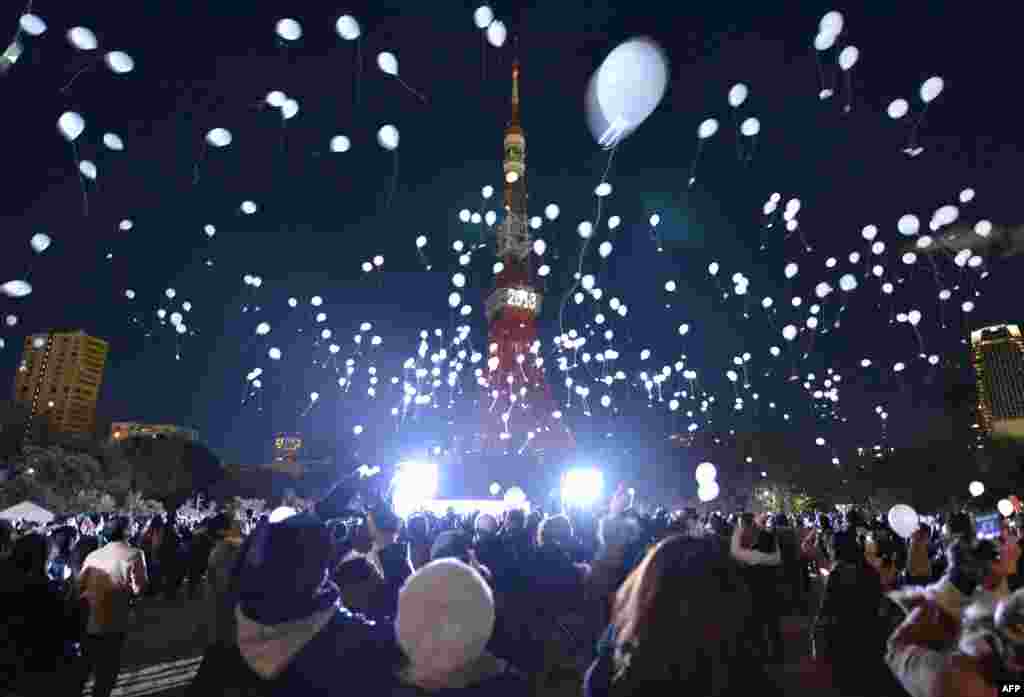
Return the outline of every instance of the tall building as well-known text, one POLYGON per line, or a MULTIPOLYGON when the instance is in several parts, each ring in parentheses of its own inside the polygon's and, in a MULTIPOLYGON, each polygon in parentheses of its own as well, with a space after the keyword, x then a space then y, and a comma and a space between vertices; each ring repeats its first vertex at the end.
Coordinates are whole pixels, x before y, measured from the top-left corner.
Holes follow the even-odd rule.
POLYGON ((1024 345, 1019 326, 1015 324, 999 324, 971 331, 971 342, 977 383, 978 409, 983 428, 990 433, 1001 435, 1024 436, 1024 345))
POLYGON ((153 437, 160 436, 179 438, 193 442, 198 441, 198 431, 195 429, 165 424, 150 424, 135 422, 112 422, 111 427, 111 440, 116 441, 138 436, 149 436, 153 437))
POLYGON ((504 133, 503 186, 504 218, 496 231, 496 255, 503 266, 496 277, 496 285, 486 302, 486 314, 489 325, 487 361, 481 381, 484 391, 481 400, 483 416, 481 439, 484 450, 522 451, 527 447, 542 451, 574 448, 573 436, 562 421, 546 380, 536 327, 536 319, 543 301, 542 294, 532 282, 531 243, 527 212, 526 167, 526 138, 520 123, 519 63, 517 59, 512 68, 511 118, 504 133))
POLYGON ((37 417, 44 417, 51 433, 93 438, 95 434, 96 408, 108 350, 107 342, 90 336, 82 331, 68 332, 54 331, 46 334, 37 334, 26 337, 14 389, 14 402, 28 409, 29 416, 25 436, 29 439, 31 422, 37 417))
POLYGON ((303 442, 302 437, 298 434, 280 433, 274 436, 273 447, 273 456, 272 461, 275 463, 295 463, 303 446, 303 442))

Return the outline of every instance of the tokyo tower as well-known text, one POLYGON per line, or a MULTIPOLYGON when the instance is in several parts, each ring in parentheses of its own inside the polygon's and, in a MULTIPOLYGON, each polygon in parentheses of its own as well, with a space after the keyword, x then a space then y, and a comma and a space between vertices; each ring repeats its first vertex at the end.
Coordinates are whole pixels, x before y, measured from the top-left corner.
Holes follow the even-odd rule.
POLYGON ((545 378, 544 360, 536 328, 536 318, 540 311, 543 297, 532 282, 531 237, 528 224, 525 156, 526 148, 525 134, 520 124, 519 64, 517 59, 512 68, 512 114, 504 134, 503 185, 504 218, 496 230, 496 255, 502 267, 496 278, 495 288, 486 301, 486 313, 489 324, 487 358, 480 381, 482 387, 481 404, 483 415, 481 439, 484 451, 534 451, 548 453, 572 449, 576 445, 573 436, 563 421, 545 378))

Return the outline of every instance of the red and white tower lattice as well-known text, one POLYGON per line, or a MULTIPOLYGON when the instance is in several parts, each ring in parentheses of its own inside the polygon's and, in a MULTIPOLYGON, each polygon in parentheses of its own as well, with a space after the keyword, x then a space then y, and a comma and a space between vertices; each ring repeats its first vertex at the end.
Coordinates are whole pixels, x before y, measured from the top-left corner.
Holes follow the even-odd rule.
POLYGON ((482 442, 485 450, 523 451, 530 449, 547 453, 575 448, 574 438, 564 423, 545 377, 544 361, 536 328, 536 318, 541 309, 542 295, 532 283, 531 252, 532 245, 527 213, 525 135, 520 124, 519 65, 518 61, 513 63, 512 115, 504 134, 504 218, 496 231, 496 256, 503 267, 496 276, 496 287, 487 299, 486 310, 489 326, 487 357, 482 383, 484 390, 481 400, 483 415, 482 442))

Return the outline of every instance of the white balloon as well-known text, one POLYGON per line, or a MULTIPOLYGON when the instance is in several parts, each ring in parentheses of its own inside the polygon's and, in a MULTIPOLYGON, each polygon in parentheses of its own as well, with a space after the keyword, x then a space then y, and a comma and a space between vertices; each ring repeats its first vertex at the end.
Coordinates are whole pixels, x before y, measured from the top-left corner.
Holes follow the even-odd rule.
POLYGON ((842 291, 849 292, 855 290, 858 284, 856 278, 853 274, 845 274, 840 279, 839 284, 842 291))
POLYGON ((921 322, 922 316, 921 312, 917 310, 911 310, 907 315, 908 320, 911 325, 916 326, 921 322))
POLYGON ((846 47, 840 52, 839 59, 839 65, 843 71, 848 71, 855 65, 859 58, 859 50, 854 46, 851 45, 846 47))
POLYGON ((594 77, 592 84, 598 109, 605 125, 603 129, 595 129, 595 136, 603 146, 616 142, 637 128, 657 107, 665 93, 668 81, 668 66, 666 58, 660 46, 648 39, 632 39, 616 47, 602 63, 594 77))
POLYGON ((862 230, 862 236, 866 241, 870 241, 874 240, 877 235, 878 231, 877 227, 873 225, 866 225, 862 230))
POLYGON ((206 135, 206 142, 211 145, 218 148, 225 147, 231 144, 232 140, 232 136, 231 132, 223 128, 213 128, 206 135))
POLYGON ((888 116, 893 119, 899 119, 906 115, 909 109, 909 105, 906 99, 898 98, 890 103, 887 109, 888 116))
POLYGON ((546 277, 550 272, 550 266, 543 264, 538 269, 538 275, 542 277, 546 277))
POLYGON ((485 213, 484 220, 486 225, 490 227, 494 225, 496 221, 496 211, 490 210, 485 213))
POLYGON ((358 21, 353 17, 349 15, 341 15, 336 23, 336 32, 345 40, 351 41, 359 38, 361 31, 358 21))
POLYGON ((82 160, 79 164, 79 169, 83 176, 92 181, 96 179, 98 175, 98 171, 96 165, 92 162, 88 160, 82 160))
POLYGON ((716 276, 720 268, 719 262, 711 262, 708 266, 708 273, 713 276, 716 276))
POLYGON ((684 323, 678 326, 678 332, 680 336, 684 336, 688 333, 690 328, 688 324, 684 323))
POLYGON ((350 148, 351 144, 349 138, 343 135, 337 135, 332 138, 330 142, 330 148, 332 152, 339 153, 347 152, 350 148))
POLYGON ((535 239, 533 246, 533 251, 539 256, 543 256, 547 249, 545 240, 541 239, 535 239))
POLYGON ((706 485, 698 487, 698 497, 701 502, 708 503, 716 499, 720 493, 720 488, 717 482, 713 481, 709 481, 706 485))
POLYGON ((719 125, 717 120, 712 118, 703 120, 698 128, 698 137, 701 139, 706 139, 712 137, 717 132, 719 125))
POLYGON ((452 292, 449 296, 448 301, 450 307, 454 309, 458 307, 461 303, 461 298, 460 294, 456 292, 452 292))
POLYGON ((815 36, 814 45, 815 49, 820 52, 828 50, 835 44, 837 38, 836 34, 820 32, 815 36))
POLYGON ((387 52, 380 52, 377 57, 377 63, 380 70, 387 74, 394 76, 398 76, 398 63, 397 58, 393 53, 387 52))
POLYGON ((297 100, 289 98, 281 106, 282 116, 285 120, 289 120, 298 114, 299 110, 299 105, 297 100))
POLYGON ((901 537, 908 540, 919 527, 919 516, 913 508, 905 504, 897 504, 890 509, 887 516, 890 527, 901 537))
POLYGON ((798 331, 794 325, 790 324, 785 327, 782 332, 784 338, 788 341, 792 341, 796 338, 798 331))
POLYGON ((506 40, 507 36, 507 29, 504 23, 499 20, 495 20, 486 28, 486 36, 489 43, 496 48, 502 47, 506 40))
POLYGON ((612 186, 607 182, 601 182, 595 189, 595 195, 602 198, 608 196, 612 191, 612 186))
POLYGON ((19 25, 23 31, 31 36, 38 36, 44 33, 47 29, 47 25, 41 18, 33 14, 27 13, 22 15, 19 21, 19 25))
POLYGON ((974 233, 981 237, 987 238, 991 235, 993 224, 987 220, 981 220, 974 226, 974 233))
POLYGON ((243 213, 247 215, 251 215, 257 212, 258 208, 256 203, 250 200, 246 200, 241 204, 240 208, 243 213))
POLYGON ((559 217, 560 211, 558 205, 553 203, 547 205, 545 209, 545 215, 549 221, 554 221, 559 217))
POLYGON ((302 37, 302 30, 301 26, 295 19, 285 18, 278 21, 276 27, 276 32, 279 37, 288 41, 295 41, 302 37))
POLYGON ((972 497, 978 497, 985 493, 985 487, 983 483, 979 481, 972 481, 969 485, 968 490, 972 497))
POLYGON ((819 32, 838 36, 842 31, 844 24, 844 19, 842 14, 837 11, 830 11, 823 16, 819 23, 819 32))
POLYGON ((970 202, 974 199, 975 195, 975 191, 971 188, 966 188, 960 192, 959 197, 960 202, 965 204, 970 202))
POLYGON ((901 235, 908 236, 913 236, 919 231, 920 225, 919 219, 914 215, 910 214, 906 214, 899 219, 897 226, 901 235))
POLYGON ((52 240, 48 235, 41 233, 35 233, 30 240, 30 247, 37 253, 43 253, 51 246, 52 240))
POLYGON ((784 270, 784 274, 787 279, 791 279, 798 274, 799 268, 797 264, 792 261, 785 266, 784 270))
POLYGON ((387 124, 380 128, 377 135, 377 139, 380 146, 387 150, 394 150, 399 146, 400 135, 398 130, 394 125, 387 124))
POLYGON ((103 144, 109 149, 115 151, 124 151, 124 144, 121 138, 116 134, 108 132, 103 135, 103 144))
POLYGON ((112 72, 119 74, 125 74, 131 72, 134 68, 135 64, 133 58, 125 52, 119 51, 114 51, 106 53, 105 62, 112 72))
POLYGON ((695 477, 697 481, 701 486, 705 486, 716 481, 717 474, 717 470, 713 464, 709 462, 702 462, 695 468, 695 477))
POLYGON ((944 86, 944 82, 941 77, 933 76, 925 81, 921 86, 920 91, 920 97, 925 103, 929 103, 939 96, 943 90, 944 86))
POLYGON ((32 287, 28 282, 21 280, 14 280, 4 283, 0 288, 0 292, 11 298, 20 298, 28 296, 32 291, 32 287))
POLYGON ((287 98, 286 94, 279 90, 275 90, 268 93, 265 99, 266 104, 274 108, 282 108, 287 98))
POLYGON ((610 230, 614 230, 620 225, 621 221, 620 216, 614 215, 608 219, 608 227, 610 230))
POLYGON ((757 135, 760 130, 760 123, 758 119, 753 117, 750 117, 743 121, 741 125, 741 131, 744 136, 752 137, 757 135))
POLYGON ((475 10, 474 15, 474 22, 477 28, 482 30, 487 28, 494 20, 494 14, 491 8, 486 5, 482 5, 475 10))
POLYGON ((85 129, 85 122, 81 115, 76 112, 70 111, 64 113, 59 117, 58 124, 58 128, 62 135, 71 143, 78 138, 85 129))
POLYGON ((742 105, 748 97, 749 91, 747 86, 743 83, 737 83, 731 87, 728 93, 728 102, 731 107, 736 108, 742 105))
POLYGON ((98 41, 94 33, 86 27, 74 27, 68 31, 67 36, 70 43, 76 48, 80 50, 87 51, 95 50, 98 46, 98 41))
POLYGON ((602 258, 607 258, 611 254, 613 250, 613 246, 611 242, 607 241, 603 241, 599 246, 598 250, 599 254, 602 258))
POLYGON ((1010 517, 1014 512, 1014 508, 1013 504, 1010 500, 1006 499, 1000 499, 997 504, 997 508, 1001 515, 1005 517, 1010 517))

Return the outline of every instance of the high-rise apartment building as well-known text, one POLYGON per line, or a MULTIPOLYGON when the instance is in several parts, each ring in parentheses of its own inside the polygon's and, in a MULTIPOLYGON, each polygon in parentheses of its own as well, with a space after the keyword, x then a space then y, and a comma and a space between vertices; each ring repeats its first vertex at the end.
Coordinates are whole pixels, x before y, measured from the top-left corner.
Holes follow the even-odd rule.
POLYGON ((1024 343, 1019 326, 1015 324, 999 324, 971 331, 971 341, 978 393, 978 409, 982 425, 988 432, 1003 435, 1024 436, 1024 343))
POLYGON ((108 349, 107 342, 90 336, 82 331, 67 332, 54 331, 26 337, 14 389, 14 401, 28 410, 30 423, 35 417, 44 417, 51 432, 59 434, 94 437, 96 424, 96 410, 108 349))
POLYGON ((111 426, 111 440, 119 441, 134 437, 156 437, 161 436, 181 439, 195 442, 199 440, 198 430, 181 426, 165 424, 152 424, 136 422, 113 422, 111 426))

